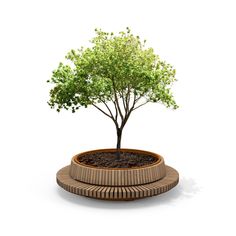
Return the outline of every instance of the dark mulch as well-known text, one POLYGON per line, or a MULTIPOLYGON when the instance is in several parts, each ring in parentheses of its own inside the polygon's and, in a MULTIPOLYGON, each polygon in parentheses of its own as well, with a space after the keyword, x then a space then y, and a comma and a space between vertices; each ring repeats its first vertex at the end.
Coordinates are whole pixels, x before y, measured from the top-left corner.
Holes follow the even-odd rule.
POLYGON ((96 167, 111 168, 131 168, 138 167, 146 165, 149 165, 157 161, 157 160, 154 156, 130 152, 120 152, 120 158, 118 157, 116 152, 101 152, 99 153, 87 154, 82 156, 79 158, 79 162, 88 165, 96 167))

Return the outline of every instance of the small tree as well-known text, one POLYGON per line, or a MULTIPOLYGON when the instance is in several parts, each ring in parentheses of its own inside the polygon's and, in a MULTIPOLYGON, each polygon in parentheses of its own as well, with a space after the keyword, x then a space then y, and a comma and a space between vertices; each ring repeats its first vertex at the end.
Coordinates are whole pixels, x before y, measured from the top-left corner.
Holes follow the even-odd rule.
POLYGON ((115 125, 117 134, 117 144, 116 146, 119 152, 121 144, 122 131, 132 112, 149 102, 158 102, 174 109, 178 107, 173 98, 170 88, 175 79, 175 71, 172 66, 164 61, 160 60, 159 56, 155 54, 152 48, 145 48, 146 41, 141 41, 139 37, 132 34, 128 27, 125 32, 120 32, 117 36, 112 33, 106 33, 101 30, 95 29, 96 35, 91 41, 93 47, 84 49, 71 50, 66 57, 69 63, 66 64, 60 63, 57 69, 53 71, 52 79, 47 81, 55 85, 50 92, 50 99, 48 103, 52 108, 56 108, 58 112, 63 108, 67 110, 70 109, 74 112, 81 107, 93 106, 113 121, 115 125))

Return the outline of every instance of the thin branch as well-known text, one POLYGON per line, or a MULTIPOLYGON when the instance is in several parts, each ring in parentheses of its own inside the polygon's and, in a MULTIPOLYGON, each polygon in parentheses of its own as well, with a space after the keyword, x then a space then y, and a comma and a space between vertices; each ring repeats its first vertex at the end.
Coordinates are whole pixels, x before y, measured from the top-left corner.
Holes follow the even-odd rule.
POLYGON ((133 111, 144 105, 148 103, 150 101, 147 101, 141 104, 136 107, 134 107, 133 111))
MULTIPOLYGON (((112 120, 115 124, 115 125, 118 129, 119 124, 118 126, 117 117, 116 115, 116 120, 112 114, 111 112, 111 115, 108 114, 96 105, 95 104, 91 104, 100 111, 111 119, 112 119, 112 120)), ((108 106, 107 107, 108 109, 108 106)))
POLYGON ((126 112, 130 111, 129 110, 130 94, 130 87, 128 84, 128 90, 126 96, 126 108, 127 108, 126 112))
POLYGON ((112 119, 112 116, 111 116, 104 111, 96 105, 95 104, 91 104, 95 107, 100 111, 107 116, 112 119))
POLYGON ((143 97, 141 96, 137 97, 139 98, 134 98, 134 103, 136 103, 143 97))
POLYGON ((118 99, 116 93, 115 94, 115 98, 116 102, 115 100, 118 110, 119 114, 122 120, 124 119, 124 117, 121 111, 121 110, 118 99))
POLYGON ((134 107, 136 103, 136 96, 134 93, 134 98, 132 106, 129 110, 124 119, 123 121, 122 119, 122 123, 120 128, 123 129, 123 128, 127 122, 129 117, 130 117, 131 112, 134 110, 134 107))
POLYGON ((105 102, 101 100, 104 105, 105 105, 109 112, 112 118, 114 119, 114 117, 109 107, 105 102))
POLYGON ((120 129, 122 130, 125 125, 126 124, 128 119, 130 115, 133 110, 132 108, 131 108, 125 117, 121 124, 120 129))
POLYGON ((115 118, 117 121, 118 116, 118 112, 116 104, 112 99, 112 101, 114 105, 116 114, 115 113, 115 118))
POLYGON ((127 113, 127 106, 125 100, 123 90, 121 94, 124 110, 125 110, 125 113, 127 113))
POLYGON ((114 88, 115 101, 118 109, 119 115, 120 115, 122 120, 124 119, 124 117, 121 111, 118 99, 115 86, 114 80, 112 78, 113 90, 114 88))
POLYGON ((107 108, 109 112, 112 117, 112 119, 114 122, 117 128, 119 125, 118 126, 117 116, 118 118, 117 109, 116 111, 115 118, 111 110, 108 105, 104 102, 103 101, 104 104, 107 108))
POLYGON ((134 94, 133 105, 132 103, 131 111, 133 109, 136 103, 140 98, 137 99, 136 96, 136 94, 134 94))

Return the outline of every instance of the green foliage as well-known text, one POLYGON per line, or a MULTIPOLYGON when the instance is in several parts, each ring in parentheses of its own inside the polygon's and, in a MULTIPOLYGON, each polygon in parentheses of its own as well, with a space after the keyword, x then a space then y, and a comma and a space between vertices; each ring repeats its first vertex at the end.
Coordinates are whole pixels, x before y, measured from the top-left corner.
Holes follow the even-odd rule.
POLYGON ((92 45, 91 48, 72 50, 66 55, 67 64, 60 63, 57 69, 53 71, 52 78, 48 81, 54 85, 50 92, 50 99, 48 103, 52 108, 56 108, 58 112, 63 108, 72 110, 72 113, 81 106, 95 105, 100 103, 109 102, 119 102, 122 98, 126 103, 126 114, 133 108, 133 111, 140 97, 147 102, 158 102, 174 109, 178 107, 174 100, 170 89, 172 84, 175 80, 175 71, 171 65, 162 60, 154 52, 153 48, 146 48, 145 41, 141 41, 139 37, 132 34, 128 27, 125 32, 120 32, 117 36, 113 33, 106 33, 99 29, 95 29, 96 35, 91 41, 92 45), (130 102, 133 97, 133 106, 129 106, 128 102, 130 102))

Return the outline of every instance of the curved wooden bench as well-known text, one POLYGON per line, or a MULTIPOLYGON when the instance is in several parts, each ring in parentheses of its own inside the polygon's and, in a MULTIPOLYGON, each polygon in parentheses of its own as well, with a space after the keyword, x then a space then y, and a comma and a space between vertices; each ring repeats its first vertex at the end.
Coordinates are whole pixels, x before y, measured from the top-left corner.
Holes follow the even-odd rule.
POLYGON ((57 184, 67 191, 75 194, 93 198, 108 200, 132 200, 141 198, 154 196, 165 192, 169 190, 177 185, 179 180, 179 175, 177 171, 172 167, 166 166, 166 176, 159 180, 151 183, 132 186, 114 187, 116 186, 102 186, 91 184, 81 182, 73 179, 70 175, 70 166, 66 166, 57 172, 57 184))

